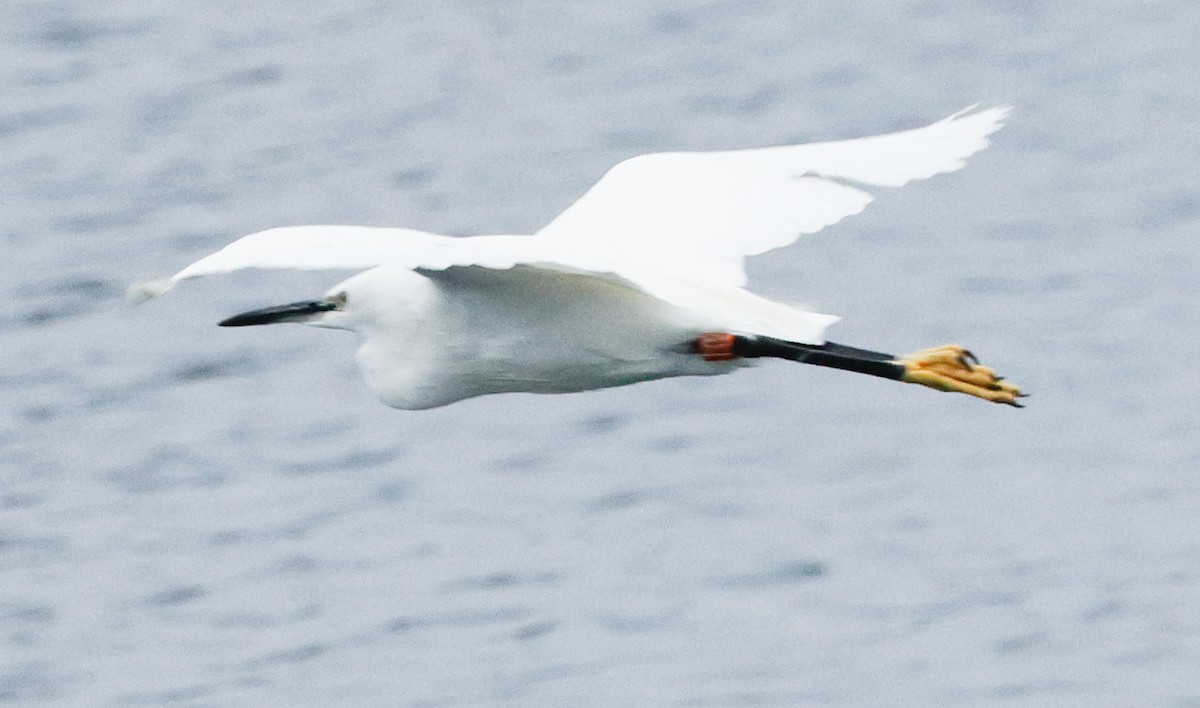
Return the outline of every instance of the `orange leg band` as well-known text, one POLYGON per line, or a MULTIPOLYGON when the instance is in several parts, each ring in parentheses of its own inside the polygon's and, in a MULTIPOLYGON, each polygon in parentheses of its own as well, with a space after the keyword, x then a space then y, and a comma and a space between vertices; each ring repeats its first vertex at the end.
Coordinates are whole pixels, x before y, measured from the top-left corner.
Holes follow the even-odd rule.
POLYGON ((705 360, 711 362, 735 360, 739 356, 734 353, 735 335, 727 333, 705 333, 696 340, 695 346, 697 353, 701 354, 705 360))

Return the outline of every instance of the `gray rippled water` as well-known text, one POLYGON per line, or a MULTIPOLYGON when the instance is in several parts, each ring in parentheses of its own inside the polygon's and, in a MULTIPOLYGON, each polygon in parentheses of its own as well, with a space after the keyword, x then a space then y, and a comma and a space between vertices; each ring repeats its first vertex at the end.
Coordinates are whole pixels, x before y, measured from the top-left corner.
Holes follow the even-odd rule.
POLYGON ((1193 78, 1200 14, 1190 3, 905 0, 891 3, 690 2, 202 3, 9 0, 0 11, 0 364, 0 703, 67 705, 1200 706, 1200 445, 1195 434, 1200 153, 1200 83, 1193 78), (974 102, 1015 105, 1010 125, 962 172, 883 193, 866 213, 752 264, 757 290, 843 315, 836 340, 894 351, 962 340, 1036 394, 1024 412, 782 362, 716 380, 676 380, 579 395, 490 397, 422 413, 395 412, 374 401, 353 370, 351 337, 297 327, 225 332, 212 324, 241 309, 310 296, 332 282, 326 274, 242 274, 195 283, 136 310, 122 302, 126 283, 172 271, 241 234, 284 223, 402 224, 451 234, 534 231, 620 159, 643 151, 735 147, 860 135, 927 123, 974 102))

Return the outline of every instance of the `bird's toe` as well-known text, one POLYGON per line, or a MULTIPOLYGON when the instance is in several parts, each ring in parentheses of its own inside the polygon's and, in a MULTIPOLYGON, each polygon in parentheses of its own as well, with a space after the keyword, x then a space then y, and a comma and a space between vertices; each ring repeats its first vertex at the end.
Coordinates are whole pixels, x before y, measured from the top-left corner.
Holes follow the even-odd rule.
POLYGON ((1016 399, 1026 396, 1019 387, 1006 381, 991 368, 980 365, 974 354, 958 345, 947 345, 940 347, 925 349, 900 358, 896 361, 904 367, 904 381, 919 384, 942 391, 963 393, 986 400, 1018 407, 1023 407, 1016 399))

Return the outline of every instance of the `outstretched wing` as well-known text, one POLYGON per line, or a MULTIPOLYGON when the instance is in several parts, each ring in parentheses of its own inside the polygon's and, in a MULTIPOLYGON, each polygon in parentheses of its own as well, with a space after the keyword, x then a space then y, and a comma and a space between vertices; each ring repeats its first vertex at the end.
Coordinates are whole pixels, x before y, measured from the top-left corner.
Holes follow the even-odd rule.
POLYGON ((706 153, 662 153, 637 156, 615 166, 589 191, 537 234, 651 262, 667 260, 675 267, 737 286, 745 284, 744 257, 790 244, 797 239, 863 210, 873 199, 869 193, 841 181, 893 187, 961 168, 966 158, 987 146, 987 136, 999 129, 1010 108, 995 108, 972 112, 973 107, 923 128, 866 138, 791 146, 706 153))
POLYGON ((163 294, 183 280, 247 269, 328 270, 364 270, 385 265, 419 271, 433 278, 446 271, 479 268, 493 270, 511 270, 518 266, 599 277, 632 287, 685 307, 693 303, 687 284, 677 284, 669 272, 658 274, 652 264, 628 263, 590 251, 585 246, 564 241, 525 236, 496 235, 465 237, 448 237, 410 229, 336 225, 277 227, 248 235, 191 264, 169 278, 135 283, 129 290, 130 299, 141 302, 163 294))
POLYGON ((822 328, 836 318, 774 305, 739 289, 745 283, 744 257, 777 248, 862 210, 873 199, 869 194, 840 180, 880 186, 896 186, 962 167, 964 159, 987 145, 987 136, 999 128, 1009 109, 995 108, 972 113, 965 111, 923 128, 856 140, 723 152, 650 154, 621 162, 580 199, 535 235, 451 238, 410 229, 351 226, 303 226, 278 228, 251 234, 190 265, 170 278, 136 284, 129 291, 134 300, 144 300, 163 293, 184 279, 248 268, 316 270, 365 269, 387 264, 432 273, 463 267, 509 270, 518 265, 606 278, 644 291, 667 302, 698 311, 737 311, 749 331, 818 343, 822 328))
POLYGON ((536 271, 586 275, 637 290, 692 312, 708 313, 717 321, 737 330, 819 344, 824 328, 838 318, 804 311, 764 300, 740 288, 696 278, 654 264, 603 256, 571 243, 525 236, 446 237, 408 229, 353 226, 299 226, 276 228, 245 236, 165 279, 137 284, 130 289, 130 296, 139 301, 158 296, 183 280, 248 268, 310 270, 361 270, 383 265, 417 270, 432 278, 450 280, 478 269, 512 272, 515 278, 536 271))
POLYGON ((553 258, 554 254, 570 244, 546 244, 527 236, 486 236, 454 238, 403 228, 313 225, 274 228, 248 235, 193 263, 169 278, 139 283, 130 288, 130 297, 137 301, 149 299, 165 292, 182 280, 250 268, 308 270, 361 270, 385 264, 395 265, 412 269, 441 270, 454 266, 475 266, 497 269, 508 269, 519 263, 536 263, 553 258))

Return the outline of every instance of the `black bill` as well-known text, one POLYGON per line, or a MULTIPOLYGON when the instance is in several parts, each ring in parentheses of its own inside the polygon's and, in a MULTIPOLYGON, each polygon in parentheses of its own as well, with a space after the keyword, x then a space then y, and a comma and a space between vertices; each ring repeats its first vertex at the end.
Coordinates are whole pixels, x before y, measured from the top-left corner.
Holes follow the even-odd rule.
POLYGON ((333 302, 326 300, 297 302, 250 311, 236 315, 219 322, 219 326, 228 327, 259 325, 288 322, 303 321, 315 314, 336 309, 337 305, 333 302))

